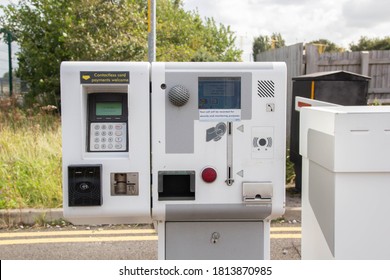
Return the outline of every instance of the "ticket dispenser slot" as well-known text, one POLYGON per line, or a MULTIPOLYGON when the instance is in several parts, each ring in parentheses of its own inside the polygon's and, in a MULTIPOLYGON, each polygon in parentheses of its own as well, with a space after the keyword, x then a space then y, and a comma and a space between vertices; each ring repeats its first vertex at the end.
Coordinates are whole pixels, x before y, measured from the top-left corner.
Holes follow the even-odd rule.
POLYGON ((273 186, 271 182, 244 182, 243 185, 243 201, 246 203, 270 203, 272 202, 273 190, 273 186))
POLYGON ((88 94, 88 122, 87 127, 88 131, 87 144, 89 152, 124 152, 128 151, 128 118, 127 97, 127 93, 119 93, 100 92, 88 94))

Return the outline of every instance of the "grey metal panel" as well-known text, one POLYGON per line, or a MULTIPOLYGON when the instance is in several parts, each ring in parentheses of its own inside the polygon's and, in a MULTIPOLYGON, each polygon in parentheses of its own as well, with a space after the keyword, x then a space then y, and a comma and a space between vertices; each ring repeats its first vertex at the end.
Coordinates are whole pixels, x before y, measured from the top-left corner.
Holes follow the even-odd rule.
POLYGON ((165 109, 165 119, 166 149, 166 153, 194 153, 194 120, 199 119, 198 100, 198 77, 241 77, 241 120, 250 120, 252 116, 252 74, 247 72, 222 72, 223 70, 220 72, 167 72, 165 82, 167 86, 166 90, 165 109), (168 93, 171 88, 178 85, 182 85, 189 91, 190 97, 187 103, 180 107, 173 105, 169 100, 168 93))
POLYGON ((166 82, 167 87, 165 99, 165 125, 166 147, 166 153, 187 153, 191 154, 194 153, 194 122, 198 117, 198 98, 197 77, 194 75, 186 73, 180 73, 177 72, 173 73, 166 73, 166 82), (168 93, 170 89, 178 85, 184 86, 189 92, 190 96, 188 101, 184 106, 178 107, 172 104, 169 100, 168 93))
POLYGON ((222 260, 264 259, 264 227, 263 222, 166 222, 165 235, 165 259, 170 260, 207 260, 211 259, 222 260))
POLYGON ((259 203, 259 205, 231 204, 166 204, 166 221, 201 221, 224 220, 262 220, 268 217, 272 211, 272 203, 259 203))
POLYGON ((309 167, 309 190, 308 188, 309 201, 319 225, 325 238, 332 255, 335 256, 335 180, 334 173, 331 172, 310 160, 309 167))

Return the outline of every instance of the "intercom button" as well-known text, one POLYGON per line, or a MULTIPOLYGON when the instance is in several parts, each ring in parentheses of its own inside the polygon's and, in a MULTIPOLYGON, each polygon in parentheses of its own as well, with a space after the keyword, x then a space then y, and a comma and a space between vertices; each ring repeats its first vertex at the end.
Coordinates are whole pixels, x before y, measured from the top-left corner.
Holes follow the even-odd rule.
POLYGON ((116 131, 115 134, 117 136, 122 136, 122 131, 116 131))

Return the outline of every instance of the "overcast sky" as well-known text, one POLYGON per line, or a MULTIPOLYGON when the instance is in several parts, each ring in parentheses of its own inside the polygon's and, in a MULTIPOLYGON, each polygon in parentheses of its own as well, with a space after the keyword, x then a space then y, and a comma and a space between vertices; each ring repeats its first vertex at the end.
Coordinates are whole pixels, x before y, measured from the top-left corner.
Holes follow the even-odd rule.
MULTIPOLYGON (((270 35, 274 32, 280 33, 285 40, 287 45, 303 42, 309 42, 321 38, 327 39, 347 49, 351 42, 357 42, 361 36, 380 37, 390 36, 390 0, 384 0, 255 0, 184 0, 184 9, 189 10, 197 10, 202 17, 213 17, 219 23, 230 26, 236 33, 237 47, 244 49, 243 60, 248 61, 251 56, 251 47, 254 36, 270 35)), ((7 70, 7 46, 1 42, 0 47, 0 76, 7 70)), ((0 0, 0 4, 6 4, 10 0, 0 0)))
POLYGON ((249 60, 253 38, 260 35, 266 35, 270 36, 273 32, 280 33, 285 40, 287 45, 303 42, 308 42, 322 38, 327 39, 347 49, 351 42, 357 42, 361 36, 376 37, 390 36, 390 0, 384 0, 222 0, 185 0, 185 9, 192 10, 197 8, 201 16, 213 17, 216 21, 231 26, 232 30, 236 32, 238 45, 244 50, 243 60, 249 60))

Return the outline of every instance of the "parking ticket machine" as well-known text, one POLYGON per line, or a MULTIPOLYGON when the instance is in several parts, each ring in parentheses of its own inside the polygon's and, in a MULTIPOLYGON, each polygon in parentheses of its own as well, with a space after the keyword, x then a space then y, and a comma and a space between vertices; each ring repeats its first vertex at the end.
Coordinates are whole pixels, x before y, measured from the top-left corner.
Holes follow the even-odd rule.
POLYGON ((286 67, 283 63, 170 63, 152 63, 152 135, 153 219, 158 222, 159 259, 269 259, 270 244, 270 219, 284 214, 285 188, 285 165, 286 67))
POLYGON ((284 63, 154 63, 130 62, 64 62, 61 66, 61 88, 63 143, 63 196, 64 218, 76 224, 158 223, 158 250, 160 259, 270 259, 270 220, 283 214, 285 205, 286 67, 284 63))
POLYGON ((62 62, 61 67, 61 85, 63 148, 63 205, 65 218, 75 224, 104 224, 150 222, 150 165, 149 86, 149 63, 135 62, 62 62))

